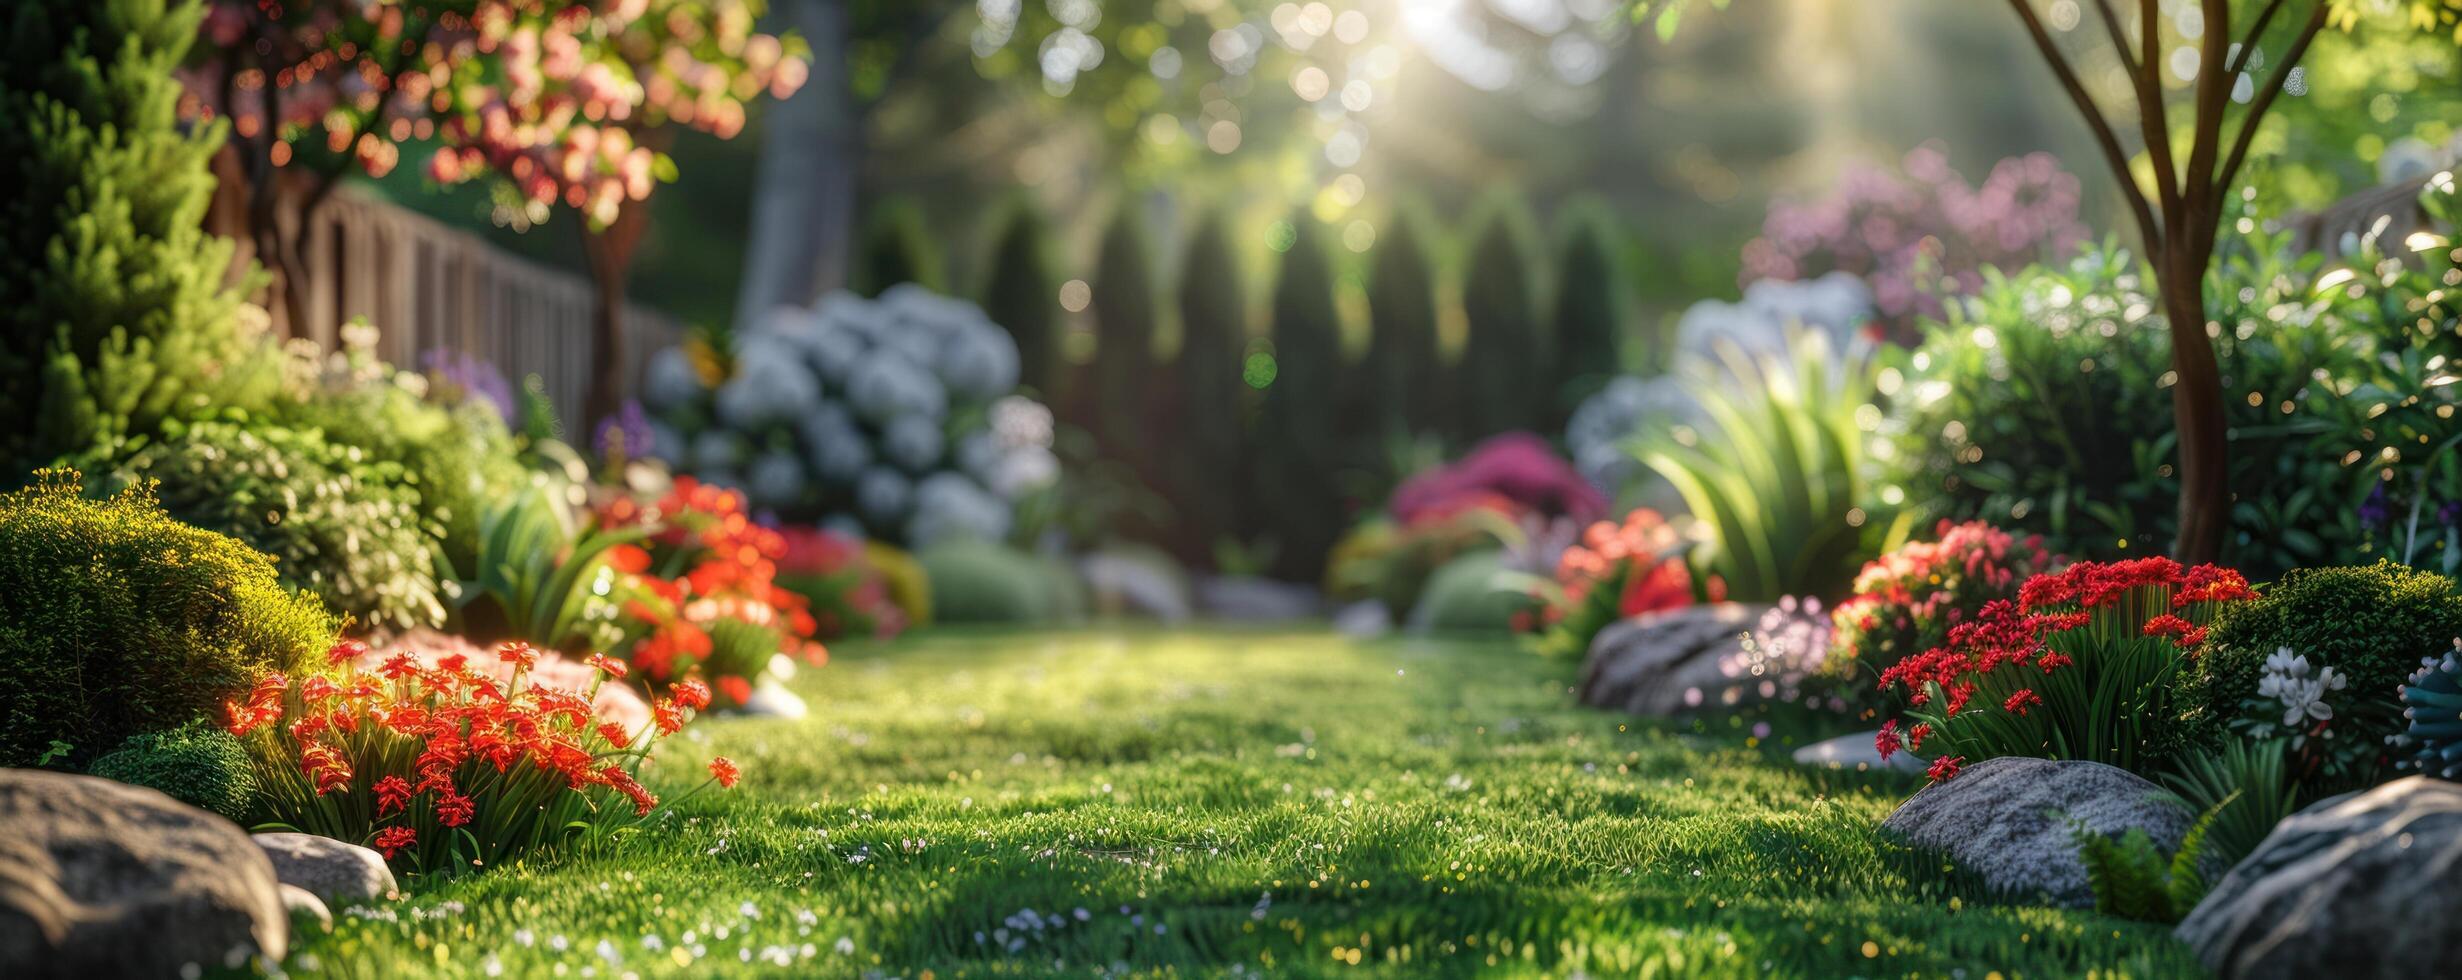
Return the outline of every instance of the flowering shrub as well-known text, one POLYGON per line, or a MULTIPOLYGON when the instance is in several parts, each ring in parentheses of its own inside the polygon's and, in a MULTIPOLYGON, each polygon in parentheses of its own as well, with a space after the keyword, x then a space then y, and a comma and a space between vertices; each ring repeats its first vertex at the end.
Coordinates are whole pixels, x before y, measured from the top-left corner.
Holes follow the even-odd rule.
POLYGON ((1767 214, 1762 235, 1744 246, 1742 281, 1806 279, 1838 270, 1866 280, 1883 319, 1902 335, 1918 316, 1939 316, 1944 296, 1971 292, 1981 286, 1985 267, 2011 271, 2033 263, 2066 259, 2088 236, 2079 216, 2080 184, 2047 152, 2001 160, 1978 187, 1950 168, 1942 146, 1928 143, 1907 153, 1897 173, 1867 164, 1849 168, 1830 195, 1814 200, 1773 202, 1767 214))
POLYGON ((678 476, 670 493, 646 507, 629 497, 615 497, 600 508, 596 519, 601 527, 643 526, 653 531, 643 542, 618 544, 609 549, 606 570, 610 594, 621 601, 613 626, 617 649, 652 687, 669 685, 696 673, 707 677, 727 706, 742 706, 775 654, 785 652, 817 665, 826 661, 826 649, 813 639, 819 628, 804 596, 777 583, 778 561, 787 555, 787 539, 780 531, 752 522, 736 492, 678 476))
MULTIPOLYGON (((589 706, 595 692, 546 687, 527 674, 538 653, 525 644, 506 644, 496 656, 515 667, 510 682, 501 683, 457 654, 424 668, 410 652, 397 653, 371 674, 354 666, 366 649, 348 642, 333 646, 326 659, 338 673, 292 679, 278 672, 265 674, 246 695, 225 703, 226 726, 257 759, 263 809, 271 820, 296 829, 370 846, 407 871, 442 872, 498 865, 582 834, 598 837, 651 816, 660 801, 636 778, 656 739, 675 733, 711 699, 707 686, 687 681, 653 703, 654 722, 638 732, 595 720, 589 706)), ((622 662, 593 656, 600 683, 626 675, 622 662)), ((731 762, 713 761, 711 781, 731 787, 737 776, 731 762)))
POLYGON ((2238 572, 2208 565, 2185 568, 2166 557, 2108 563, 2081 562, 2059 572, 2027 579, 2015 600, 1991 599, 1974 617, 1951 628, 1945 644, 1899 661, 1881 674, 1882 686, 1902 686, 1910 709, 1885 723, 1875 742, 1884 758, 1903 748, 1933 754, 1932 779, 1950 779, 1964 763, 2009 755, 2098 761, 2141 772, 2153 761, 2154 740, 2177 718, 2172 677, 2206 639, 2207 626, 2221 609, 2256 597, 2238 572))
POLYGON ((886 573, 872 564, 865 542, 860 538, 808 527, 792 526, 779 529, 785 549, 777 561, 776 582, 806 599, 816 626, 815 638, 830 639, 851 636, 869 636, 884 639, 897 635, 909 625, 905 612, 894 601, 886 573))
POLYGON ((1855 579, 1853 596, 1833 610, 1833 641, 1822 669, 1854 708, 1879 708, 1877 676, 1907 656, 1943 646, 1952 630, 1991 600, 2015 598, 2021 579, 2049 570, 2058 561, 2044 550, 2040 536, 2019 539, 1980 520, 1958 523, 1942 520, 1935 529, 1936 540, 1911 542, 1866 564, 1855 579))
POLYGON ((650 451, 710 484, 741 487, 751 505, 792 520, 823 520, 833 526, 917 546, 948 537, 1005 538, 1012 529, 1014 501, 1058 477, 1050 410, 1013 392, 1019 380, 1018 352, 1013 340, 973 305, 902 284, 874 300, 834 293, 813 310, 780 309, 720 345, 701 339, 656 353, 645 370, 644 401, 657 417, 648 427, 650 451))
MULTIPOLYGON (((1616 620, 1646 612, 1690 605, 1694 600, 1693 578, 1681 555, 1682 538, 1656 510, 1640 508, 1629 513, 1622 523, 1603 521, 1588 526, 1578 544, 1564 550, 1556 568, 1553 593, 1541 597, 1545 602, 1533 613, 1524 613, 1517 625, 1537 632, 1536 650, 1549 656, 1582 657, 1597 633, 1616 620)), ((1713 601, 1723 597, 1721 583, 1712 578, 1706 588, 1713 601)))
POLYGON ((1387 509, 1396 520, 1409 524, 1427 517, 1493 503, 1499 497, 1520 511, 1569 516, 1586 522, 1606 515, 1609 503, 1540 438, 1527 432, 1510 432, 1484 440, 1457 462, 1412 476, 1395 489, 1387 509))

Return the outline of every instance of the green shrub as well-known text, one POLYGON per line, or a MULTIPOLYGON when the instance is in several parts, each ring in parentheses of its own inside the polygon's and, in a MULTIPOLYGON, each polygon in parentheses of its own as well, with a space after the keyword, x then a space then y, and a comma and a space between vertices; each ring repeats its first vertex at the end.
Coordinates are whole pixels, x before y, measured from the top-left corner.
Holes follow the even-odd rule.
POLYGON ((1264 389, 1247 477, 1252 481, 1243 526, 1255 538, 1274 542, 1273 576, 1289 581, 1314 581, 1346 522, 1340 480, 1349 458, 1352 427, 1339 417, 1343 369, 1340 319, 1335 304, 1332 267, 1324 249, 1322 227, 1304 209, 1290 215, 1293 237, 1284 253, 1273 296, 1273 337, 1276 371, 1264 389))
POLYGON ((442 529, 427 519, 400 463, 376 461, 366 450, 330 441, 317 429, 296 429, 234 415, 230 419, 167 423, 161 439, 142 443, 110 463, 111 471, 96 482, 113 489, 144 480, 158 481, 157 495, 168 512, 191 525, 230 535, 273 557, 284 583, 318 593, 335 610, 373 625, 406 627, 440 625, 446 616, 437 560, 442 529))
POLYGON ((1448 401, 1442 388, 1443 373, 1434 276, 1434 263, 1426 237, 1429 219, 1416 208, 1402 208, 1384 224, 1368 256, 1371 265, 1368 283, 1370 334, 1368 354, 1354 366, 1361 410, 1375 414, 1371 420, 1378 439, 1388 441, 1422 433, 1449 431, 1448 401))
POLYGON ((1554 349, 1549 431, 1559 431, 1571 409, 1623 371, 1621 341, 1626 303, 1623 291, 1624 280, 1615 266, 1611 224, 1603 218, 1613 210, 1593 203, 1568 205, 1558 261, 1553 317, 1554 349))
POLYGON ((2214 807, 2205 810, 2185 834, 2178 849, 2166 856, 2142 828, 2131 828, 2121 835, 2103 835, 2079 825, 2072 829, 2094 898, 2096 912, 2117 917, 2167 924, 2179 923, 2204 897, 2212 886, 2202 869, 2207 865, 2208 835, 2222 809, 2237 801, 2228 797, 2214 807))
POLYGON ((313 596, 283 591, 268 558, 223 535, 180 524, 164 513, 149 492, 136 487, 104 500, 85 499, 75 471, 39 471, 31 487, 0 497, 0 766, 29 766, 56 740, 72 745, 71 761, 90 758, 135 733, 168 729, 220 710, 222 700, 245 689, 264 668, 293 672, 315 663, 337 628, 313 596))
POLYGON ((224 142, 224 122, 188 125, 177 117, 183 90, 174 73, 198 32, 200 5, 44 0, 9 4, 0 23, 0 185, 11 189, 0 207, 0 405, 11 406, 12 424, 0 428, 0 462, 12 483, 29 468, 108 440, 149 433, 162 421, 213 404, 260 400, 271 395, 274 363, 237 327, 241 298, 256 283, 230 280, 232 243, 203 232, 202 219, 215 185, 208 161, 224 142))
POLYGON ((1009 546, 973 539, 950 539, 924 549, 916 556, 930 585, 933 621, 948 624, 980 623, 1039 624, 1067 620, 1083 608, 1083 593, 1073 573, 1009 546))
POLYGON ((239 822, 247 818, 257 792, 253 763, 243 743, 223 729, 201 719, 176 729, 138 734, 122 742, 117 749, 95 760, 87 769, 89 775, 158 790, 178 800, 239 822))
POLYGON ((1148 442, 1149 433, 1156 432, 1147 411, 1156 367, 1153 340, 1160 320, 1157 294, 1148 262, 1152 253, 1139 224, 1134 199, 1122 205, 1103 237, 1097 271, 1092 284, 1091 309, 1095 322, 1096 356, 1092 371, 1092 397, 1077 399, 1076 404, 1092 409, 1090 418, 1070 420, 1093 432, 1101 458, 1123 463, 1140 476, 1150 475, 1156 455, 1168 449, 1148 442))
POLYGON ((1429 577, 1407 620, 1412 631, 1469 631, 1502 633, 1511 629, 1516 614, 1529 610, 1532 601, 1525 581, 1504 568, 1501 551, 1485 550, 1462 555, 1442 565, 1429 577))
POLYGON ((2206 651, 2182 677, 2190 730, 2200 738, 2284 738, 2292 741, 2292 758, 2308 798, 2372 783, 2390 771, 2385 739, 2403 731, 2399 688, 2424 658, 2448 649, 2462 632, 2462 599, 2452 579, 2381 560, 2375 565, 2294 570, 2256 599, 2225 611, 2209 631, 2206 651), (2282 700, 2259 693, 2272 658, 2286 649, 2318 677, 2330 668, 2344 685, 2320 692, 2331 719, 2304 718, 2298 725, 2285 725, 2282 700))
POLYGON ((894 198, 874 206, 853 277, 855 290, 866 297, 875 297, 893 285, 911 282, 935 292, 949 292, 947 277, 936 242, 928 230, 922 210, 910 199, 894 198))
POLYGON ((1015 205, 998 234, 989 261, 989 273, 980 294, 982 308, 992 321, 1010 332, 1018 346, 1021 384, 1042 395, 1046 404, 1058 404, 1064 393, 1060 391, 1063 365, 1060 311, 1057 298, 1060 282, 1052 268, 1044 222, 1032 204, 1021 200, 1015 205))
POLYGON ((1464 402, 1457 438, 1468 441, 1503 432, 1539 429, 1553 397, 1546 379, 1550 348, 1531 278, 1532 235, 1528 218, 1517 202, 1501 198, 1492 203, 1472 234, 1461 294, 1468 335, 1456 371, 1455 395, 1464 402))
POLYGON ((373 343, 373 330, 343 355, 345 368, 332 372, 315 387, 278 407, 278 418, 290 428, 320 430, 329 444, 356 448, 372 461, 399 465, 401 482, 417 493, 419 513, 441 535, 440 551, 450 575, 466 574, 478 553, 481 523, 487 509, 527 483, 527 472, 501 416, 484 401, 465 399, 447 406, 426 398, 426 379, 418 373, 399 371, 375 358, 366 343, 373 343))

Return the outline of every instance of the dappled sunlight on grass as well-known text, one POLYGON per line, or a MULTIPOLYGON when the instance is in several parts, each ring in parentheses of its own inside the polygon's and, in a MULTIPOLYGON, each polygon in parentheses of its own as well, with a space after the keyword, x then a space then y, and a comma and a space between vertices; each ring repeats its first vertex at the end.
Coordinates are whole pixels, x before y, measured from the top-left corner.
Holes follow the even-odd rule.
POLYGON ((809 720, 711 719, 676 740, 649 777, 679 787, 712 752, 736 757, 748 775, 732 795, 703 797, 618 848, 426 884, 386 922, 351 916, 292 959, 292 972, 519 974, 599 975, 791 967, 805 974, 922 976, 1270 972, 1701 974, 2068 975, 2099 967, 2144 976, 2194 972, 2161 930, 2080 913, 1995 905, 1933 859, 1879 844, 1872 830, 1905 788, 1780 767, 1733 737, 1692 735, 1570 706, 1560 671, 1497 643, 1352 642, 1320 633, 1121 633, 949 633, 911 637, 892 648, 842 650, 832 667, 796 679, 815 709, 809 720))

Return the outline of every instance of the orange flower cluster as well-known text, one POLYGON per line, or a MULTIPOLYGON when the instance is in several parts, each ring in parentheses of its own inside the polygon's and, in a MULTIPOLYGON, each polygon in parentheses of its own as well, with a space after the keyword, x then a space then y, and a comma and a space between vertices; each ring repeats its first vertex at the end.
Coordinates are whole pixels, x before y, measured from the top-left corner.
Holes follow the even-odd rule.
MULTIPOLYGON (((623 664, 596 654, 588 661, 602 673, 589 692, 538 684, 528 673, 539 654, 525 643, 504 644, 495 655, 515 669, 507 683, 458 654, 439 658, 431 668, 410 652, 396 653, 371 673, 355 666, 367 649, 354 641, 332 646, 327 665, 340 673, 293 681, 276 672, 262 677, 244 697, 225 703, 226 727, 258 757, 274 819, 314 833, 370 844, 390 857, 412 850, 424 868, 446 853, 486 862, 560 839, 576 823, 598 825, 629 809, 632 820, 650 815, 659 801, 635 776, 656 737, 673 734, 712 697, 707 686, 689 680, 653 703, 654 732, 630 733, 591 714, 595 684, 623 676, 623 664)), ((733 785, 731 765, 719 783, 733 785)))
MULTIPOLYGON (((1690 570, 1676 553, 1682 542, 1675 529, 1655 509, 1637 508, 1621 522, 1599 521, 1585 529, 1580 543, 1567 549, 1559 559, 1556 577, 1566 596, 1563 605, 1550 605, 1543 614, 1550 625, 1561 620, 1568 608, 1581 606, 1592 590, 1607 582, 1617 589, 1616 614, 1627 617, 1641 613, 1690 605, 1693 598, 1690 570)), ((1723 590, 1723 585, 1714 579, 1709 585, 1715 600, 1723 590)))
POLYGON ((676 478, 672 492, 648 507, 621 496, 601 507, 598 516, 604 527, 645 526, 659 529, 650 540, 669 565, 691 562, 680 574, 669 577, 654 570, 661 563, 651 549, 628 544, 609 549, 608 561, 625 579, 623 613, 630 641, 623 652, 648 682, 663 684, 701 669, 738 705, 750 695, 749 678, 762 664, 713 663, 713 628, 722 621, 737 621, 761 628, 776 637, 774 652, 786 652, 816 666, 827 661, 827 649, 814 639, 819 625, 802 594, 778 585, 779 563, 788 553, 788 541, 782 533, 752 521, 738 492, 701 483, 687 476, 676 478))

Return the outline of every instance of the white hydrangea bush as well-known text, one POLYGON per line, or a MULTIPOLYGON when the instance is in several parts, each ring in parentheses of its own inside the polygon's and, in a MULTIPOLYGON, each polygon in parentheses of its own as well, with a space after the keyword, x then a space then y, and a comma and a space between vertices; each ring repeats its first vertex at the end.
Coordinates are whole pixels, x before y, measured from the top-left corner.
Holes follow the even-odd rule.
POLYGON ((902 283, 873 300, 835 292, 810 309, 782 308, 733 335, 731 351, 721 352, 674 347, 656 352, 645 367, 643 399, 655 415, 653 439, 666 462, 707 482, 740 488, 754 508, 917 547, 950 537, 1005 538, 1012 527, 1015 500, 1058 480, 1051 411, 1014 392, 1020 372, 1014 340, 973 304, 902 283))

